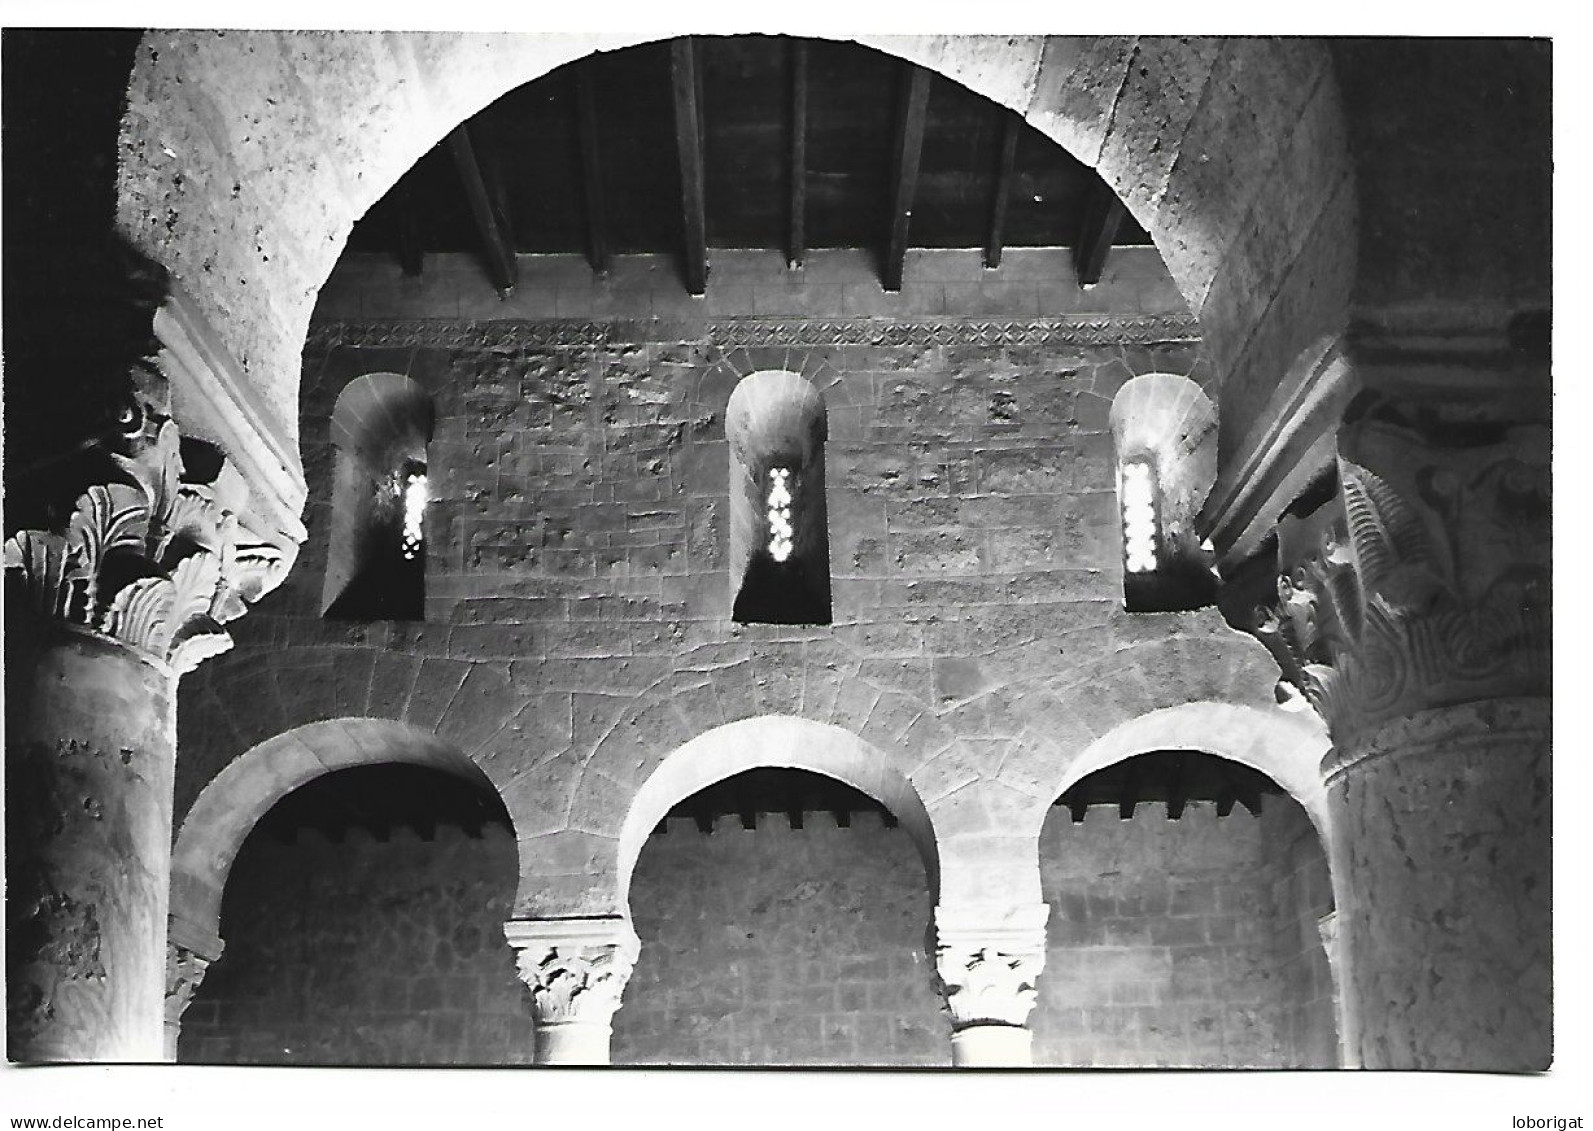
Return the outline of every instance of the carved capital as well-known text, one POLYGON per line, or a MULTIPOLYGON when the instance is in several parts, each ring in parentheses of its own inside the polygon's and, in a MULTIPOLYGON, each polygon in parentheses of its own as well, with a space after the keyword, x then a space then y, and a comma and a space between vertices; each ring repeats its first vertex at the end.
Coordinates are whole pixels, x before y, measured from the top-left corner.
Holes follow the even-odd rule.
POLYGON ((516 950, 519 974, 530 990, 537 1025, 586 1024, 608 1027, 639 955, 639 941, 628 921, 615 917, 555 920, 514 920, 505 924, 506 938, 516 950))
POLYGON ((182 1017, 202 982, 209 967, 221 954, 224 944, 220 938, 173 919, 168 928, 166 980, 164 1007, 166 1058, 175 1061, 182 1017))
POLYGON ((1255 610, 1252 629, 1278 660, 1285 676, 1322 715, 1340 746, 1368 727, 1430 708, 1483 699, 1550 693, 1550 486, 1548 429, 1540 425, 1452 426, 1443 441, 1426 431, 1372 415, 1340 432, 1336 495, 1307 515, 1284 517, 1277 526, 1277 597, 1255 610))
POLYGON ((1045 963, 1047 905, 1038 903, 995 914, 939 906, 936 911, 936 970, 939 986, 956 1031, 979 1025, 1025 1026, 1036 1001, 1038 979, 1045 963))
POLYGON ((103 481, 87 485, 57 529, 19 531, 4 542, 2 564, 27 603, 46 618, 107 635, 181 673, 231 647, 231 637, 221 628, 282 580, 293 557, 288 547, 257 532, 247 484, 223 454, 207 442, 182 437, 178 424, 165 413, 164 390, 148 382, 123 416, 121 434, 102 445, 103 481))

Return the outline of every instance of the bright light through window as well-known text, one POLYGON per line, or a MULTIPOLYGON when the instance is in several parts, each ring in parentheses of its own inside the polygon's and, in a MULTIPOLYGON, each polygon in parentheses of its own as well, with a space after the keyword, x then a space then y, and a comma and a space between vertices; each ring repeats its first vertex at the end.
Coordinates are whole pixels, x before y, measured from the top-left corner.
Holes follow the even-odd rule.
POLYGON ((1141 462, 1131 462, 1123 464, 1120 494, 1122 508, 1126 567, 1129 572, 1139 573, 1155 571, 1156 567, 1156 542, 1155 487, 1151 465, 1141 462))
POLYGON ((767 514, 769 534, 768 551, 776 562, 784 562, 790 557, 793 547, 793 530, 791 516, 790 468, 775 467, 770 470, 767 500, 767 514))
POLYGON ((402 554, 405 560, 414 560, 420 552, 422 541, 422 526, 424 511, 429 496, 426 475, 422 472, 412 472, 407 475, 403 491, 403 527, 401 544, 402 554))

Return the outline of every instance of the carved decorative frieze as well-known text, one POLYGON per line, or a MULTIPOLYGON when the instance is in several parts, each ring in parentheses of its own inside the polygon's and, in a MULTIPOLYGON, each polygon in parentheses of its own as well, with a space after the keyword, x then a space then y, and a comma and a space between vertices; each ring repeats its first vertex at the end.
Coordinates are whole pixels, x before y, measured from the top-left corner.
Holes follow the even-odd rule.
POLYGON ((1483 434, 1484 443, 1436 443, 1414 429, 1373 421, 1341 435, 1337 495, 1309 514, 1282 518, 1277 527, 1279 576, 1276 600, 1257 609, 1253 629, 1279 662, 1284 674, 1322 714, 1340 746, 1363 729, 1423 709, 1480 699, 1549 694, 1551 617, 1548 429, 1519 425, 1483 434))
POLYGON ((517 920, 504 924, 507 939, 516 950, 519 974, 529 989, 538 1025, 579 1024, 607 1025, 619 1004, 639 953, 639 942, 629 924, 618 918, 560 920, 517 920))
POLYGON ((84 489, 60 530, 20 530, 3 544, 3 568, 22 585, 27 600, 44 616, 106 634, 166 664, 179 674, 232 646, 222 625, 240 616, 252 602, 278 584, 290 563, 281 547, 250 529, 249 488, 227 459, 209 443, 181 438, 177 424, 163 412, 162 389, 145 387, 124 415, 122 435, 105 449, 106 480, 84 489))
POLYGON ((977 1025, 1025 1026, 1036 1001, 1038 979, 1046 958, 1045 921, 1050 908, 1042 904, 1015 909, 1001 916, 972 914, 941 907, 936 910, 937 941, 936 970, 939 986, 955 1030, 977 1025))
MULTIPOLYGON (((867 345, 876 346, 1107 346, 1199 341, 1199 323, 1188 315, 1096 315, 1038 319, 947 318, 928 320, 857 318, 727 318, 703 322, 701 336, 721 348, 788 346, 867 345)), ((599 346, 615 341, 647 337, 648 323, 541 320, 463 322, 448 320, 416 320, 312 323, 306 345, 307 352, 318 355, 337 345, 356 347, 421 347, 496 350, 566 346, 599 346)))

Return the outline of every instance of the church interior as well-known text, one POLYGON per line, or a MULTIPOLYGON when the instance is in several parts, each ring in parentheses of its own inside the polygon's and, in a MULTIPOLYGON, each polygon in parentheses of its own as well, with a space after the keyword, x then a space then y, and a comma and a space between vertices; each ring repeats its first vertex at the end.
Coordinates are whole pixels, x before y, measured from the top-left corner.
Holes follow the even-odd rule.
POLYGON ((938 1068, 1343 1068, 1543 1072, 1551 1061, 1551 47, 1538 40, 696 35, 6 29, 0 39, 3 102, 7 1049, 11 1061, 311 1065, 662 1065, 938 1068))

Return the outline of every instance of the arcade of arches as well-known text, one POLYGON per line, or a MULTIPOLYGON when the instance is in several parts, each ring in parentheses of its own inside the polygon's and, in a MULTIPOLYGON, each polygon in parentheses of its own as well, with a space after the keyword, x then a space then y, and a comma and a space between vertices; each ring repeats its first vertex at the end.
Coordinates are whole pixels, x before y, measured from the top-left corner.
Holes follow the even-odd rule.
MULTIPOLYGON (((7 134, 6 227, 8 1056, 22 1061, 1230 1066, 1539 1070, 1550 1064, 1549 51, 1540 43, 912 36, 790 47, 788 71, 758 72, 755 46, 518 35, 151 32, 94 52, 115 79, 113 128, 7 134), (666 206, 600 175, 592 73, 624 83, 654 64, 674 109, 666 206), (791 90, 792 167, 766 249, 746 249, 758 174, 714 123, 729 76, 791 90), (823 124, 825 59, 902 78, 865 146, 823 124), (524 90, 586 123, 515 173, 495 173, 494 126, 524 90), (59 204, 10 152, 53 154, 89 188, 59 204), (123 318, 95 345, 56 330, 85 301, 123 318), (453 154, 463 247, 437 212, 438 153, 453 154), (113 226, 126 257, 88 259, 86 229, 113 226), (1084 219, 1051 229, 1034 205, 1073 199, 1084 219), (981 216, 977 240, 955 228, 959 200, 981 216), (110 283, 39 266, 95 262, 110 283), (545 212, 503 187, 544 183, 545 212), (877 175, 837 169, 888 150, 877 175), (880 216, 878 248, 847 225, 880 216)), ((5 35, 7 130, 85 41, 5 35)))

